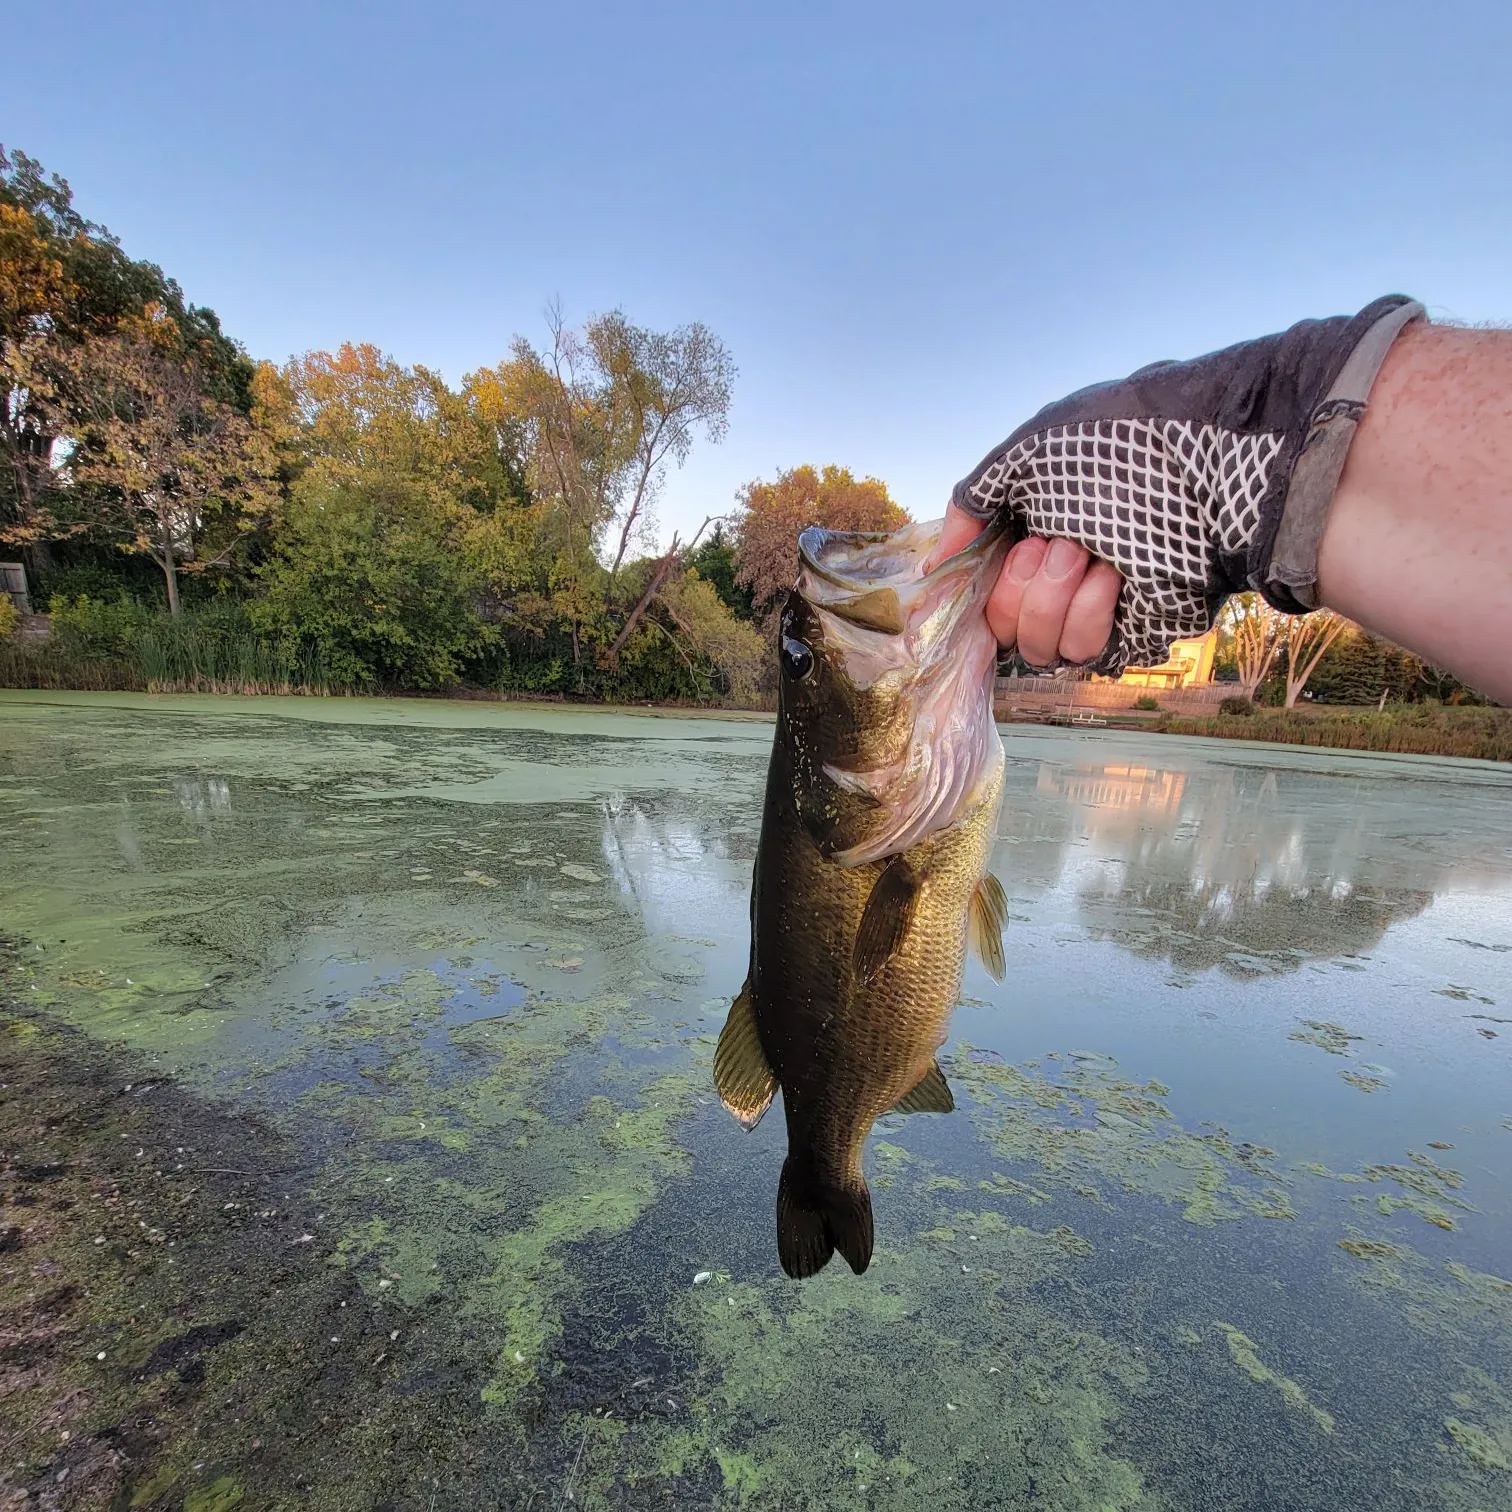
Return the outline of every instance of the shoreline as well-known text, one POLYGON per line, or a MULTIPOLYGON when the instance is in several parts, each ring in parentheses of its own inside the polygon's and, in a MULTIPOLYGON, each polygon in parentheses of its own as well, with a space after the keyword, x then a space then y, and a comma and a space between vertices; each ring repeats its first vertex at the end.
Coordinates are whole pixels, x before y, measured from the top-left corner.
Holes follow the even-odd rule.
MULTIPOLYGON (((1481 706, 1441 707, 1410 705, 1384 712, 1355 706, 1313 706, 1293 711, 1258 709, 1251 715, 1189 716, 1160 710, 1141 716, 1122 711, 1096 711, 1104 723, 1074 725, 995 714, 999 729, 1032 728, 1061 733, 1174 736, 1358 755, 1418 756, 1504 767, 1512 762, 1512 710, 1481 706)), ((773 724, 775 713, 767 710, 660 703, 630 703, 470 694, 453 695, 411 694, 333 695, 154 692, 0 688, 0 718, 7 707, 110 707, 194 714, 217 713, 255 714, 333 724, 369 722, 380 705, 388 722, 418 725, 508 724, 545 717, 568 724, 604 717, 657 722, 723 722, 756 726, 773 724)))

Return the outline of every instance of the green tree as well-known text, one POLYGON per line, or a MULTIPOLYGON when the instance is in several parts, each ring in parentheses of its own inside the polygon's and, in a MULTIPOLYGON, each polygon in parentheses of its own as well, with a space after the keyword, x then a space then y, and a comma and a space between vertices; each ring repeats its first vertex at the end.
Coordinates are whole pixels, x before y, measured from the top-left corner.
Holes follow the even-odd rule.
POLYGON ((468 518, 462 507, 438 500, 412 480, 371 478, 337 481, 316 478, 297 485, 282 522, 274 555, 261 573, 265 596, 251 607, 256 624, 284 640, 311 642, 323 653, 337 680, 356 686, 437 687, 455 683, 466 660, 488 643, 489 631, 476 612, 481 576, 467 541, 468 518))
POLYGON ((1374 704, 1386 689, 1385 643, 1352 626, 1343 631, 1320 660, 1309 682, 1314 700, 1322 704, 1374 704))
POLYGON ((695 572, 712 586, 720 599, 738 619, 752 619, 752 591, 738 582, 735 543, 723 522, 716 522, 711 535, 683 558, 685 567, 695 572))

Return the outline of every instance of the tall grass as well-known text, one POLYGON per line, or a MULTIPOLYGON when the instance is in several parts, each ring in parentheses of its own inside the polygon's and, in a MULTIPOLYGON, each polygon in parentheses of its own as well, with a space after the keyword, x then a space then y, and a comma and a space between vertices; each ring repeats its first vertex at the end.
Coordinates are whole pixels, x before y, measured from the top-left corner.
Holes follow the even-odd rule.
POLYGON ((25 688, 259 694, 327 694, 343 692, 318 648, 305 644, 273 640, 257 634, 238 607, 190 612, 177 619, 147 611, 129 601, 107 603, 81 598, 53 606, 53 632, 46 640, 0 640, 0 685, 25 688))
POLYGON ((312 645, 267 640, 249 631, 226 633, 182 621, 158 621, 137 639, 134 659, 149 692, 281 693, 331 693, 339 690, 320 650, 312 645))
POLYGON ((1490 707, 1452 707, 1424 704, 1398 706, 1379 712, 1344 712, 1335 708, 1304 711, 1260 710, 1247 717, 1219 715, 1195 718, 1164 716, 1151 727, 1163 733, 1211 736, 1353 750, 1472 758, 1512 762, 1512 710, 1490 707))

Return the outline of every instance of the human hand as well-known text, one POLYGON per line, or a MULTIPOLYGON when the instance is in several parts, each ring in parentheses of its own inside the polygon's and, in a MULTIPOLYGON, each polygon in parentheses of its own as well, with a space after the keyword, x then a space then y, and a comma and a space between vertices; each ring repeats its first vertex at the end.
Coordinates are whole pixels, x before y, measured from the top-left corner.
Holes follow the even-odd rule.
MULTIPOLYGON (((1018 542, 1009 552, 987 605, 987 619, 1004 650, 1016 648, 1024 661, 1036 666, 1089 662, 1101 654, 1109 642, 1123 577, 1111 564, 1093 557, 1083 546, 1066 538, 1050 541, 1033 535, 1018 542)), ((959 550, 984 529, 985 523, 950 505, 935 556, 940 561, 959 550)))
POLYGON ((997 586, 995 628, 1036 665, 1093 658, 1098 672, 1163 662, 1173 641, 1206 633, 1228 593, 1255 587, 1278 609, 1299 613, 1316 606, 1317 550, 1342 467, 1377 370, 1402 325, 1422 314, 1422 306, 1392 295, 1353 316, 1302 322, 1285 331, 1186 362, 1157 362, 1118 382, 1094 385, 1044 409, 995 450, 953 491, 952 511, 983 522, 1006 510, 1021 540, 997 586), (1099 634, 1114 599, 1112 637, 1099 634))

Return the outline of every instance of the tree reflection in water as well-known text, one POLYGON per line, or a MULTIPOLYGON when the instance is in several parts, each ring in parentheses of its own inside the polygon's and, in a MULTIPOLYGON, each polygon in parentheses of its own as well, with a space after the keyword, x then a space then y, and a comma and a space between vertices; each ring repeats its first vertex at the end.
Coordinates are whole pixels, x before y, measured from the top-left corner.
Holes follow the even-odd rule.
POLYGON ((1016 763, 1005 808, 999 862, 1006 883, 1021 896, 1059 887, 1074 892, 1087 934, 1191 971, 1216 967, 1236 977, 1296 969, 1308 960, 1368 953, 1393 925, 1423 913, 1441 886, 1506 885, 1505 866, 1474 859, 1478 849, 1454 831, 1463 815, 1413 815, 1410 789, 1385 778, 1346 778, 1319 771, 1202 763, 1190 769, 1126 761, 1016 763))

